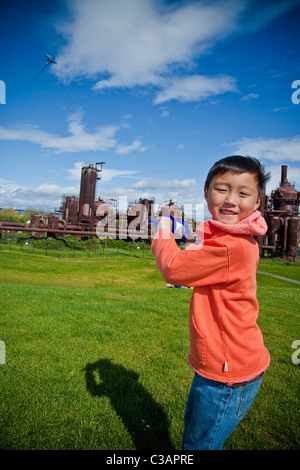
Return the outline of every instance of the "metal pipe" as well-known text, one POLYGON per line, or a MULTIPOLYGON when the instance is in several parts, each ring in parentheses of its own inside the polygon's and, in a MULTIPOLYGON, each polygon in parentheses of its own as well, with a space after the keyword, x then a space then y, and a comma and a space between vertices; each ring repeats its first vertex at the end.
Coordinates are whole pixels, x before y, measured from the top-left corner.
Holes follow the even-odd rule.
POLYGON ((281 187, 287 180, 287 165, 282 165, 281 170, 281 187))

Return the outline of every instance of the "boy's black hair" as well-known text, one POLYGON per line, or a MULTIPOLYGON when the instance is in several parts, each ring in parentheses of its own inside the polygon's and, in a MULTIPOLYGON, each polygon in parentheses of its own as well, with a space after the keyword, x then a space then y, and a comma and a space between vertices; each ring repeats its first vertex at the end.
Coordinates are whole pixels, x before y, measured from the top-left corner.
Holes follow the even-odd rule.
POLYGON ((247 172, 256 175, 259 196, 265 193, 265 186, 266 182, 270 179, 270 172, 266 173, 264 168, 262 164, 256 158, 248 156, 232 155, 233 156, 228 156, 216 162, 210 170, 207 176, 205 183, 207 190, 213 177, 222 175, 227 172, 230 172, 234 174, 242 174, 247 172))

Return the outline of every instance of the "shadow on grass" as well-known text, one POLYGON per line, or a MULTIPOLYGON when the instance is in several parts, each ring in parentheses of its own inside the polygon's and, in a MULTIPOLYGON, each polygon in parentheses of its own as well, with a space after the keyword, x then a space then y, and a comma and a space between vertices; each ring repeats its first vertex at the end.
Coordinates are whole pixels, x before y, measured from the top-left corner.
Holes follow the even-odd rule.
POLYGON ((88 364, 85 368, 85 376, 87 389, 91 395, 100 397, 103 396, 108 396, 114 409, 123 422, 134 442, 137 450, 148 450, 153 449, 170 450, 174 450, 168 435, 169 422, 163 409, 153 398, 138 381, 139 376, 134 370, 128 370, 121 365, 115 364, 107 359, 102 359, 92 364, 88 364))

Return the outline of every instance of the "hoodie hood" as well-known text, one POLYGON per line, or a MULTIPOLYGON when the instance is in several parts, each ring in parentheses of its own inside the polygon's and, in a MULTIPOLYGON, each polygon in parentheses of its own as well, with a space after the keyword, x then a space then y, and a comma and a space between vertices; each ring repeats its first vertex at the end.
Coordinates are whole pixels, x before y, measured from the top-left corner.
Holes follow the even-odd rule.
POLYGON ((264 218, 262 217, 260 212, 256 210, 248 217, 236 224, 225 224, 221 222, 213 220, 209 220, 200 225, 196 230, 197 234, 201 237, 201 234, 203 237, 203 225, 213 226, 225 232, 238 235, 263 236, 266 232, 268 227, 264 218))

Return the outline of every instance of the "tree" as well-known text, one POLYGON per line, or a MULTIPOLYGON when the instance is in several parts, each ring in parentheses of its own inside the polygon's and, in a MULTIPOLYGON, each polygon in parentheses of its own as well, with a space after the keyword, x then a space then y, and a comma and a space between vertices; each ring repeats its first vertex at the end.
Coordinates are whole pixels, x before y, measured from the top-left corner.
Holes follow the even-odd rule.
POLYGON ((21 217, 19 213, 15 209, 11 208, 5 208, 0 210, 0 222, 4 221, 11 222, 21 222, 21 217))

